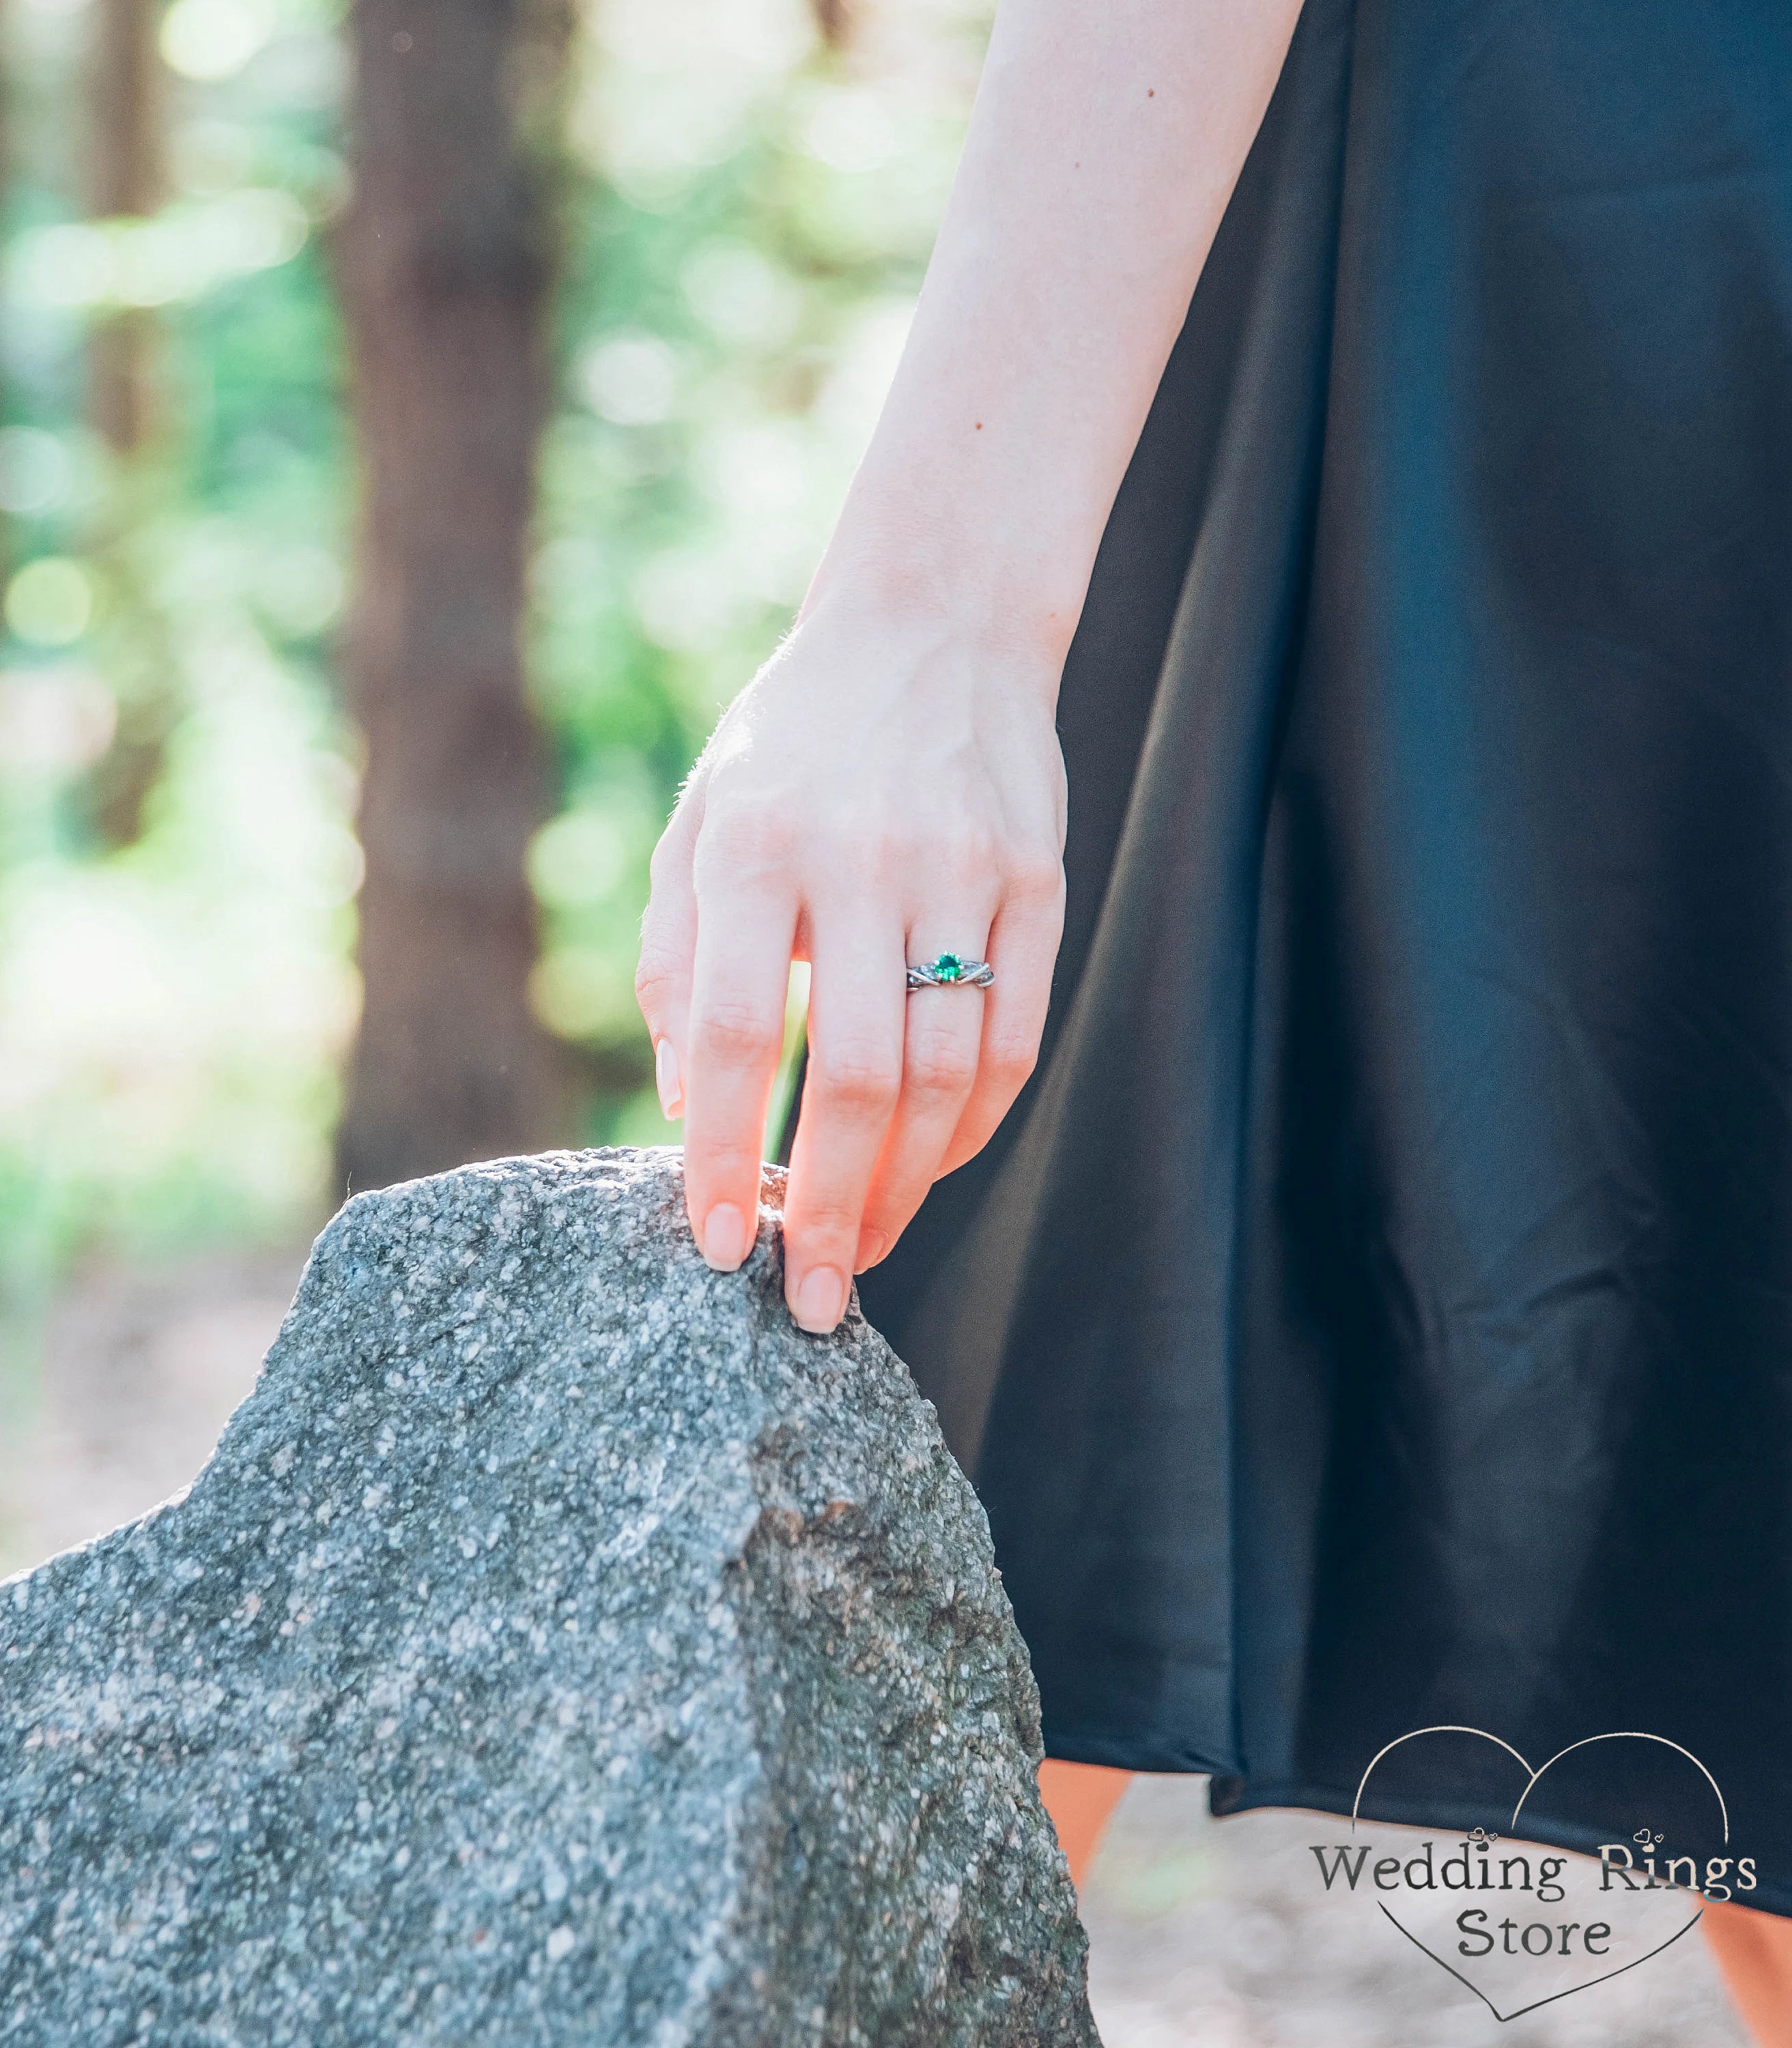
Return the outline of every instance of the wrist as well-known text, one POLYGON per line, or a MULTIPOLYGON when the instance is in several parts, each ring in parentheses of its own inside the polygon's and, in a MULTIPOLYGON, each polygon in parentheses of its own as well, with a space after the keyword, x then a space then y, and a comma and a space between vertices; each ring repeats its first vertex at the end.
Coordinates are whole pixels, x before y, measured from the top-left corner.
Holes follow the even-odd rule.
POLYGON ((1053 712, 1073 624, 1062 628, 1036 599, 1005 595, 995 581, 934 572, 930 564, 886 556, 865 565, 830 551, 813 581, 797 621, 804 635, 833 647, 887 650, 910 673, 956 692, 968 678, 980 689, 1034 699, 1053 712))
POLYGON ((942 523, 924 533, 891 529, 848 530, 844 521, 819 564, 797 616, 801 623, 823 608, 833 615, 851 612, 865 629, 907 638, 946 639, 1026 677, 1053 700, 1082 605, 1088 576, 1053 576, 1039 560, 1013 563, 999 547, 955 539, 942 523))

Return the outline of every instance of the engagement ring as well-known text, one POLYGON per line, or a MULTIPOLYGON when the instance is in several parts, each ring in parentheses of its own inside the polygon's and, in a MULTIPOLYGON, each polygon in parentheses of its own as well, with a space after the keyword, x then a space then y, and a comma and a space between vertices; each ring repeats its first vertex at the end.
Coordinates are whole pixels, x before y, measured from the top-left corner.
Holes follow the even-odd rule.
POLYGON ((994 969, 986 962, 966 959, 947 952, 930 964, 908 965, 906 972, 907 988, 911 991, 921 987, 947 987, 960 985, 987 987, 995 979, 994 969))

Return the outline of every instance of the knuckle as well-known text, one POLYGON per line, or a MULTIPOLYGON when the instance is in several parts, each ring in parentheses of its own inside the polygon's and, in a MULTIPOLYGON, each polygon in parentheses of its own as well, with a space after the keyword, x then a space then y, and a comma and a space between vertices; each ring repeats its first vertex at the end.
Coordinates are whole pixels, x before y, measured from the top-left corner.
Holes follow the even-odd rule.
POLYGON ((680 979, 680 968, 674 957, 668 953, 644 948, 638 963, 633 983, 638 1002, 644 1009, 657 1007, 673 995, 680 979))
POLYGON ((850 1110, 870 1111, 892 1107, 900 1091, 902 1076, 897 1061, 881 1047, 851 1045, 812 1052, 809 1082, 830 1105, 850 1110))
POLYGON ((924 844, 910 845, 905 850, 910 861, 924 857, 928 867, 952 890, 963 895, 982 895, 1002 873, 1003 863, 997 839, 991 831, 970 820, 956 820, 939 831, 928 835, 924 844))
POLYGON ((727 1066, 755 1064, 782 1044, 782 1018, 759 1006, 743 999, 718 999, 711 1001, 692 1018, 692 1045, 698 1057, 727 1066))
POLYGON ((650 882, 656 886, 661 886, 681 859, 688 859, 688 851, 681 835, 676 835, 673 827, 669 825, 657 840, 650 855, 649 871, 650 882))
POLYGON ((688 845, 670 843, 664 837, 656 844, 648 861, 650 913, 655 899, 673 890, 689 887, 692 869, 688 845))
POLYGON ((793 850, 794 824, 789 815, 781 807, 754 799, 735 797, 725 801, 713 798, 708 809, 698 841, 699 870, 721 870, 730 873, 751 872, 779 867, 788 861, 793 850))
POLYGON ((871 1194, 858 1221, 860 1233, 874 1233, 893 1243, 910 1218, 911 1211, 902 1204, 898 1193, 886 1186, 871 1194))
POLYGON ((904 1084, 908 1091, 922 1096, 956 1096, 968 1093, 973 1083, 979 1064, 977 1048, 954 1038, 928 1034, 920 1037, 910 1047, 906 1061, 904 1084))
POLYGON ((861 893, 891 876, 910 873, 920 848, 913 829, 900 821, 873 815, 860 817, 843 816, 820 825, 816 838, 820 869, 842 880, 855 893, 861 893))
POLYGON ((701 1187, 707 1204, 731 1194, 754 1200, 762 1167, 757 1145, 729 1136, 711 1136, 700 1147, 692 1146, 687 1154, 686 1185, 701 1187))
POLYGON ((1007 1087, 1016 1089, 1031 1076, 1038 1063, 1039 1046, 1037 1037, 999 1034, 993 1037, 985 1049, 981 1065, 989 1076, 1007 1087))
POLYGON ((688 872, 694 839, 701 815, 701 807, 688 785, 656 840, 648 862, 650 877, 657 885, 678 871, 688 872))
POLYGON ((785 1218, 786 1239, 805 1263, 821 1263, 840 1249, 855 1243, 860 1224, 859 1212, 842 1197, 811 1197, 797 1220, 785 1218))
POLYGON ((1006 877, 1007 893, 1013 898, 1030 906, 1045 908, 1061 900, 1065 882, 1061 859, 1054 853, 1043 851, 1028 851, 1016 856, 1009 863, 1006 877))

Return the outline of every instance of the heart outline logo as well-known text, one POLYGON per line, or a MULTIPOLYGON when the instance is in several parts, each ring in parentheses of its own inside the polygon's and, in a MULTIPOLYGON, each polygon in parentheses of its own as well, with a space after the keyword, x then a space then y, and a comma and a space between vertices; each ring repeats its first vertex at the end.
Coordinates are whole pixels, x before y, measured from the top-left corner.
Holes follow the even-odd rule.
MULTIPOLYGON (((1729 1843, 1730 1828, 1727 1803, 1712 1772, 1693 1752, 1673 1740, 1643 1731, 1612 1731, 1577 1740, 1534 1768, 1513 1745, 1483 1729, 1458 1724, 1439 1724, 1410 1731, 1383 1746, 1367 1765, 1359 1783, 1351 1811, 1351 1829, 1355 1832, 1363 1792, 1377 1764, 1402 1744, 1431 1733, 1464 1733, 1480 1737, 1506 1751, 1528 1775, 1526 1782, 1515 1806, 1508 1828, 1514 1835, 1526 1802, 1544 1775, 1563 1757, 1589 1744, 1614 1740, 1640 1740, 1659 1744, 1689 1759, 1706 1779, 1718 1804, 1724 1845, 1729 1843)), ((1646 1953, 1585 1982, 1555 1992, 1508 2012, 1502 2012, 1482 1989, 1441 1957, 1402 1922, 1385 1904, 1377 1901, 1379 1910, 1410 1943, 1480 1999, 1498 2022, 1505 2023, 1624 1974, 1664 1952, 1699 1923, 1705 1909, 1702 1899, 1698 1910, 1671 1935, 1646 1953)))

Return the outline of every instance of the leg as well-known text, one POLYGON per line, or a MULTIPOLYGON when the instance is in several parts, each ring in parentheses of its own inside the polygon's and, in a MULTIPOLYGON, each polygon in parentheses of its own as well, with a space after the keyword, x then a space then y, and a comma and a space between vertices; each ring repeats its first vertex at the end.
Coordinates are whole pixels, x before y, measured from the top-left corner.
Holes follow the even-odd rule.
POLYGON ((1701 1924, 1735 2006, 1761 2048, 1792 2048, 1792 1918, 1728 1903, 1706 1903, 1701 1924))
POLYGON ((1080 1889, 1089 1861, 1108 1819, 1134 1774, 1124 1771, 1048 1759, 1039 1767, 1038 1782, 1041 1798, 1069 1864, 1072 1881, 1080 1889))

